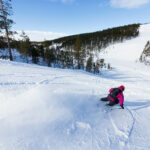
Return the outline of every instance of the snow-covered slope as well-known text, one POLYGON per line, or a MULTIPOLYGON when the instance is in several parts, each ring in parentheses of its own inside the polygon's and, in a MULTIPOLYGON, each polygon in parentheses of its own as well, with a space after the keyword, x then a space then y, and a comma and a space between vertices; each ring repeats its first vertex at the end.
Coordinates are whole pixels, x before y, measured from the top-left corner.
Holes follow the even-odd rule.
MULTIPOLYGON (((139 31, 139 35, 138 37, 131 40, 128 40, 123 43, 118 43, 114 45, 112 45, 105 49, 105 51, 104 51, 106 56, 104 56, 110 60, 108 61, 115 60, 119 61, 136 62, 134 61, 139 60, 141 54, 144 49, 145 46, 147 42, 150 38, 150 24, 144 24, 146 25, 141 25, 139 31)), ((101 57, 101 52, 100 55, 101 57)))
POLYGON ((0 60, 0 150, 83 150, 149 150, 150 144, 150 132, 149 128, 150 120, 150 99, 149 95, 150 91, 149 84, 150 86, 150 69, 146 66, 137 62, 146 43, 149 40, 148 33, 150 33, 150 25, 142 25, 140 29, 140 37, 123 43, 114 45, 107 48, 107 53, 101 54, 107 61, 111 63, 112 70, 103 72, 101 76, 97 76, 81 71, 56 69, 52 68, 42 67, 35 65, 30 65, 0 60), (125 110, 107 108, 104 103, 99 101, 100 97, 107 96, 109 88, 118 86, 122 84, 125 85, 125 110))

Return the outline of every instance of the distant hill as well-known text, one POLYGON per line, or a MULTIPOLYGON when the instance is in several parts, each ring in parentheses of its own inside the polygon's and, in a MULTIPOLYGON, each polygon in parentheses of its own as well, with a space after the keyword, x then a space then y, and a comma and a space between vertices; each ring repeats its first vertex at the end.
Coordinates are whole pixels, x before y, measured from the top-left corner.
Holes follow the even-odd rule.
MULTIPOLYGON (((33 63, 34 63, 56 67, 65 68, 70 68, 81 69, 86 70, 90 72, 99 72, 101 68, 105 67, 106 68, 111 68, 110 64, 105 64, 105 62, 103 58, 99 58, 98 54, 107 47, 112 44, 125 41, 136 37, 139 35, 139 30, 140 24, 130 24, 132 25, 127 25, 104 30, 90 33, 87 33, 69 36, 49 41, 39 42, 30 42, 29 39, 25 39, 21 41, 14 41, 12 40, 11 44, 12 48, 17 49, 21 54, 24 59, 29 64, 31 59, 33 63)), ((3 43, 5 43, 1 37, 0 41, 1 40, 0 48, 4 49, 6 45, 3 43)))
POLYGON ((124 40, 130 39, 135 37, 138 36, 139 32, 139 28, 140 24, 130 24, 132 25, 127 25, 119 27, 117 27, 100 31, 89 33, 87 33, 75 35, 59 38, 54 40, 46 41, 42 42, 42 44, 53 45, 51 44, 57 43, 57 44, 61 43, 61 47, 69 47, 74 46, 75 42, 77 38, 77 37, 81 37, 80 38, 82 45, 83 46, 89 46, 91 48, 98 46, 99 50, 101 48, 107 47, 110 43, 111 44, 115 42, 122 42, 124 40))

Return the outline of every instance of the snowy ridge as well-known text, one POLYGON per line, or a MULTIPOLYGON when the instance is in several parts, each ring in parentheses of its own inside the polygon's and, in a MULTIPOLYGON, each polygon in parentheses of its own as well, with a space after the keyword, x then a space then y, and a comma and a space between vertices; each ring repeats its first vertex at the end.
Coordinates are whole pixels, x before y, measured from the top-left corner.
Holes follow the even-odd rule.
POLYGON ((150 24, 140 26, 140 36, 135 39, 111 46, 106 49, 107 53, 101 54, 113 67, 113 69, 109 71, 104 71, 101 76, 96 76, 92 74, 82 71, 62 69, 50 68, 27 64, 0 60, 0 143, 0 150, 19 150, 23 149, 28 150, 111 150, 149 150, 150 144, 150 132, 149 128, 150 120, 150 100, 149 96, 150 90, 149 86, 150 84, 150 69, 142 63, 136 62, 139 58, 147 41, 149 40, 148 34, 150 34, 150 24), (122 84, 125 85, 125 110, 117 109, 119 105, 112 109, 105 106, 105 103, 99 101, 100 98, 107 95, 109 88, 118 86, 122 84))

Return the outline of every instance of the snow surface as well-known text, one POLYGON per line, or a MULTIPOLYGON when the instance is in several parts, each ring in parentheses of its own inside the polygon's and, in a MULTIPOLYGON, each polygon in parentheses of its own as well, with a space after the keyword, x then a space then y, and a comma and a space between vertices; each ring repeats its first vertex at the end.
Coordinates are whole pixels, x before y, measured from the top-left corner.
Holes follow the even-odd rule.
POLYGON ((83 71, 51 68, 8 61, 4 60, 0 60, 0 150, 149 150, 150 146, 150 131, 149 127, 150 123, 150 87, 150 68, 137 62, 144 48, 146 43, 149 39, 150 31, 150 25, 142 25, 140 29, 140 36, 135 39, 129 40, 123 43, 113 45, 107 48, 105 53, 99 55, 109 61, 114 69, 107 71, 103 71, 101 76, 97 76, 83 71), (106 107, 104 102, 99 101, 100 97, 107 96, 109 88, 118 86, 123 84, 126 88, 125 93, 125 110, 117 109, 119 105, 115 107, 111 108, 106 107))

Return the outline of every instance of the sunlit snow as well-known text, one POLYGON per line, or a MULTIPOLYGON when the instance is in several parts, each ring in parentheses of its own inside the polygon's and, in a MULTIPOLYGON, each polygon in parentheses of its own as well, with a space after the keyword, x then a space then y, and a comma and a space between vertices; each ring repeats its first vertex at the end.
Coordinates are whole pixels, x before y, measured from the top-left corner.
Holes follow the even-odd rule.
POLYGON ((0 150, 149 150, 150 146, 150 132, 149 128, 150 124, 150 68, 138 62, 138 61, 147 41, 149 40, 150 30, 150 25, 142 25, 140 28, 140 36, 134 39, 125 41, 125 42, 109 46, 100 56, 106 59, 107 62, 110 62, 113 69, 104 71, 99 76, 82 71, 43 67, 36 65, 0 60, 0 150), (110 88, 122 85, 123 84, 126 88, 124 93, 125 97, 124 109, 115 109, 120 107, 118 105, 112 108, 108 108, 103 102, 99 101, 100 98, 107 95, 110 88))

